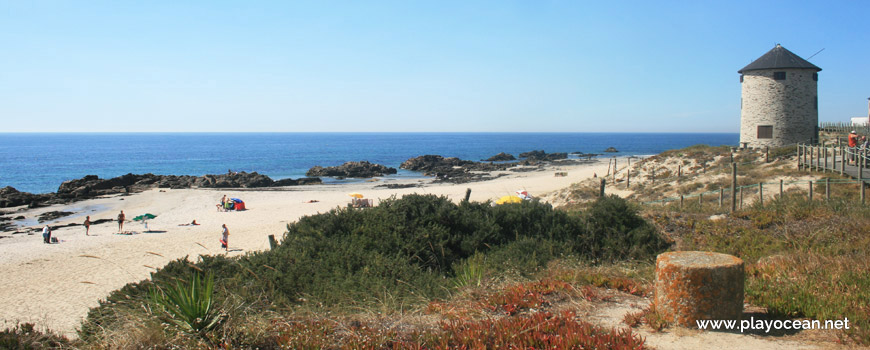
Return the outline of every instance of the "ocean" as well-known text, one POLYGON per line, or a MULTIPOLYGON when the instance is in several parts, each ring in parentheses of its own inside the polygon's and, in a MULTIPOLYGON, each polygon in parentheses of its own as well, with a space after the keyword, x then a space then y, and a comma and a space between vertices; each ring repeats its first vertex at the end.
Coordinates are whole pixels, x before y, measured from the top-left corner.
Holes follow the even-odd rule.
MULTIPOLYGON (((364 160, 397 168, 404 160, 421 155, 433 154, 470 160, 482 160, 501 152, 515 155, 528 151, 601 153, 610 146, 620 151, 617 155, 649 155, 697 144, 722 145, 738 145, 738 133, 0 133, 0 187, 11 186, 21 191, 36 193, 54 192, 63 181, 94 175, 109 178, 129 173, 150 173, 168 175, 197 175, 225 173, 229 170, 261 173, 276 179, 304 177, 307 170, 315 165, 334 166, 349 161, 364 160)), ((400 170, 396 177, 420 177, 418 173, 400 170)))

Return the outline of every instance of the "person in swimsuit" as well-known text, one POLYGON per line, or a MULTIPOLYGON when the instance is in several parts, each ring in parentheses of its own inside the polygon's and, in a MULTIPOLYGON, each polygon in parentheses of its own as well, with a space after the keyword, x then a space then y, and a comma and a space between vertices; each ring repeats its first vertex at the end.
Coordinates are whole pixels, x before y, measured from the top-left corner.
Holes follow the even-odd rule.
POLYGON ((86 235, 90 236, 89 235, 89 230, 91 223, 90 218, 91 217, 87 216, 86 219, 83 224, 86 229, 86 235))
POLYGON ((119 227, 119 233, 123 232, 123 228, 125 217, 123 210, 121 210, 117 218, 118 219, 119 227))
POLYGON ((223 247, 228 253, 228 240, 229 232, 227 227, 226 224, 222 224, 222 238, 220 241, 222 245, 222 249, 223 247))

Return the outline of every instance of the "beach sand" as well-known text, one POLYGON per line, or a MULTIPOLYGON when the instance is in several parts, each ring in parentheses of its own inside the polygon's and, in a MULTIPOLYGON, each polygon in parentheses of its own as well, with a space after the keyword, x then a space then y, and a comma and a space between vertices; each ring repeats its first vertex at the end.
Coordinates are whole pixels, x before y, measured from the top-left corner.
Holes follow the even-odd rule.
POLYGON ((346 206, 350 199, 347 193, 358 192, 375 200, 414 193, 444 195, 455 201, 463 200, 467 188, 472 189, 471 201, 493 200, 523 188, 533 196, 545 198, 546 194, 607 171, 607 160, 601 160, 591 164, 552 166, 533 172, 506 172, 507 176, 487 181, 464 184, 435 184, 429 179, 412 179, 396 180, 389 183, 420 183, 422 187, 399 189, 376 188, 382 181, 345 184, 289 187, 278 190, 210 189, 153 190, 128 196, 115 196, 22 212, 29 219, 42 212, 57 210, 72 211, 78 214, 57 220, 56 224, 83 223, 86 214, 93 220, 116 218, 120 210, 124 210, 128 220, 145 213, 158 215, 147 224, 154 233, 144 233, 144 224, 137 222, 125 222, 124 230, 141 232, 131 235, 117 235, 118 225, 114 222, 92 226, 88 237, 83 226, 56 229, 52 234, 60 240, 59 244, 45 245, 40 234, 4 234, 0 242, 0 319, 4 320, 4 327, 20 322, 32 322, 70 336, 75 336, 74 332, 90 308, 98 306, 99 300, 128 283, 150 278, 149 273, 173 260, 187 256, 194 261, 201 255, 226 254, 234 256, 269 248, 268 235, 281 239, 287 225, 303 216, 326 212, 334 208, 346 206), (239 212, 218 212, 215 206, 224 195, 244 199, 248 210, 239 212), (226 224, 230 232, 228 253, 220 249, 221 224, 226 224), (202 225, 196 226, 177 226, 195 220, 202 225), (568 172, 567 177, 555 177, 554 172, 568 172))

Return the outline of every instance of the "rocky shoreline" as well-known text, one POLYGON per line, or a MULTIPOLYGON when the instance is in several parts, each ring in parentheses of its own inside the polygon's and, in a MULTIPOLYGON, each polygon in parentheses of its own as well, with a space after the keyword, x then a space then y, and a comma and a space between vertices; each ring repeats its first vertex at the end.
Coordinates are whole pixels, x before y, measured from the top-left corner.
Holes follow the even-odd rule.
MULTIPOLYGON (((322 184, 322 180, 317 176, 326 176, 340 178, 368 178, 396 174, 397 169, 364 161, 347 163, 333 167, 315 166, 308 170, 306 178, 274 180, 268 176, 254 172, 230 172, 226 174, 197 176, 183 175, 128 174, 108 179, 102 179, 95 175, 88 175, 82 178, 63 182, 58 188, 57 192, 38 194, 21 192, 10 186, 0 188, 0 209, 27 205, 29 209, 56 204, 64 204, 109 195, 138 193, 155 188, 184 189, 191 188, 263 188, 322 184)), ((546 153, 542 149, 518 154, 522 160, 517 161, 513 155, 502 153, 489 158, 486 162, 478 162, 451 157, 443 157, 439 155, 425 155, 409 159, 400 165, 401 169, 416 171, 435 178, 434 182, 461 183, 490 180, 502 176, 490 174, 497 171, 531 171, 554 162, 561 164, 575 164, 589 161, 589 154, 585 160, 575 159, 568 159, 568 153, 546 153)))
POLYGON ((88 175, 80 179, 66 181, 61 184, 56 192, 40 194, 21 192, 10 186, 0 188, 0 208, 16 207, 26 205, 30 208, 40 207, 55 204, 64 204, 106 195, 138 193, 155 188, 183 189, 188 188, 254 188, 292 186, 316 184, 322 184, 321 178, 284 179, 276 181, 265 175, 256 173, 237 172, 225 174, 196 176, 180 175, 130 174, 132 173, 109 179, 101 179, 95 175, 88 175))

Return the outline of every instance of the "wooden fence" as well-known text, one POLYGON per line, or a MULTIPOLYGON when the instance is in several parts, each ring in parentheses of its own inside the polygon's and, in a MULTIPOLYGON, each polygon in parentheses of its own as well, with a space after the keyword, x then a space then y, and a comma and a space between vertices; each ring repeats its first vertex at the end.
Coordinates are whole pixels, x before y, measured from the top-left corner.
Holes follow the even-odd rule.
POLYGON ((850 123, 843 123, 823 122, 819 124, 819 130, 822 131, 833 132, 846 133, 850 133, 851 131, 855 131, 860 134, 865 135, 870 134, 870 125, 861 125, 855 126, 850 123))

